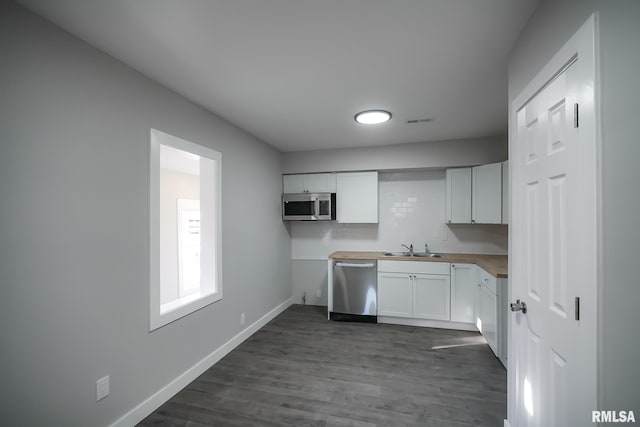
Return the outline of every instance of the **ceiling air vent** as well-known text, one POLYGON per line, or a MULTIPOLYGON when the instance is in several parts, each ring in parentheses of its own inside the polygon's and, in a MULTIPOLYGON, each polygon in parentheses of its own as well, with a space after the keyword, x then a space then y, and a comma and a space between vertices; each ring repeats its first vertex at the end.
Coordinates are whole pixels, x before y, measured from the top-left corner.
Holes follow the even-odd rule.
POLYGON ((430 122, 434 120, 433 118, 425 118, 423 119, 417 119, 407 120, 407 123, 410 124, 421 123, 430 122))

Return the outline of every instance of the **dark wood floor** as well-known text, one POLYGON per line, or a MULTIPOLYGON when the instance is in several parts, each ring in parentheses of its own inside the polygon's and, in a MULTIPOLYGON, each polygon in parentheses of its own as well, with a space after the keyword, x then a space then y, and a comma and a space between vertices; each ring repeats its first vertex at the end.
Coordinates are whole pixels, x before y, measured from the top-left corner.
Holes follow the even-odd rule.
POLYGON ((389 325, 335 322, 326 320, 326 308, 294 305, 255 334, 143 421, 140 426, 435 426, 502 426, 506 413, 506 372, 479 334, 471 332, 389 325))

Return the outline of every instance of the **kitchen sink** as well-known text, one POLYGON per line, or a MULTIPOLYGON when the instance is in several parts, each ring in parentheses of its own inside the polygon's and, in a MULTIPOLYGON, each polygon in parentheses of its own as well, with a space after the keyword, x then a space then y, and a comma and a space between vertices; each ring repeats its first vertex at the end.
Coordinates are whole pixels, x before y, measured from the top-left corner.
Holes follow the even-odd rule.
POLYGON ((440 253, 434 253, 428 252, 430 253, 414 253, 413 256, 418 257, 423 257, 438 258, 442 258, 446 257, 442 254, 440 253))
POLYGON ((425 252, 419 253, 415 253, 411 254, 410 252, 383 252, 382 254, 383 256, 400 257, 419 257, 438 258, 442 258, 446 257, 442 254, 438 253, 430 253, 432 252, 424 253, 425 252))

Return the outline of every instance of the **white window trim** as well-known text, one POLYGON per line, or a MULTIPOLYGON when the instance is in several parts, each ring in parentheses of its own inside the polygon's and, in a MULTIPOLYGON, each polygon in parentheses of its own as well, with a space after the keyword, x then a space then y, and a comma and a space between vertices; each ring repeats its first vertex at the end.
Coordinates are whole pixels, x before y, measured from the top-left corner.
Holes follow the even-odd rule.
POLYGON ((223 294, 221 242, 222 238, 221 204, 222 200, 222 177, 221 168, 222 153, 168 134, 152 128, 150 132, 150 159, 149 238, 150 258, 149 262, 150 286, 150 297, 149 330, 152 331, 213 303, 222 299, 223 294), (215 183, 214 201, 215 205, 215 235, 214 244, 215 280, 216 286, 215 291, 204 296, 198 293, 189 295, 164 305, 165 310, 170 303, 172 308, 161 314, 160 281, 160 214, 159 210, 160 188, 160 144, 196 154, 215 161, 214 175, 215 183))

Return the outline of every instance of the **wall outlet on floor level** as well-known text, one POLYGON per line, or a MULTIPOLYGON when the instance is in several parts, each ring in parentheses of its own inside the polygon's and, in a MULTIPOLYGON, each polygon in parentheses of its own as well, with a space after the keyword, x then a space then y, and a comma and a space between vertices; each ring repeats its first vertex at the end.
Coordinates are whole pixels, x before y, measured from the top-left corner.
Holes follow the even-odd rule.
POLYGON ((245 313, 241 313, 240 318, 240 324, 243 325, 245 324, 246 318, 245 313))
POLYGON ((321 297, 321 289, 317 289, 316 292, 316 297, 319 298, 321 297))
POLYGON ((110 379, 109 375, 108 375, 96 381, 96 401, 100 401, 106 397, 110 394, 110 379))

